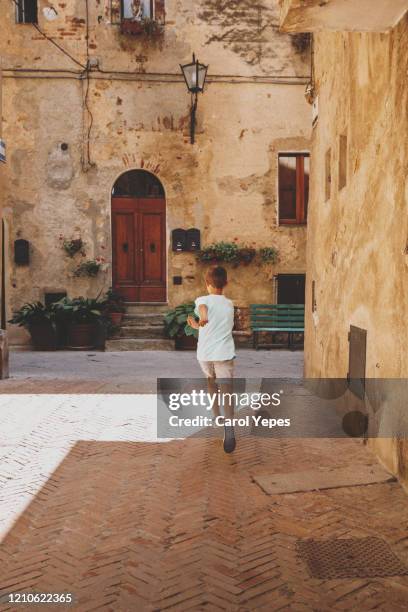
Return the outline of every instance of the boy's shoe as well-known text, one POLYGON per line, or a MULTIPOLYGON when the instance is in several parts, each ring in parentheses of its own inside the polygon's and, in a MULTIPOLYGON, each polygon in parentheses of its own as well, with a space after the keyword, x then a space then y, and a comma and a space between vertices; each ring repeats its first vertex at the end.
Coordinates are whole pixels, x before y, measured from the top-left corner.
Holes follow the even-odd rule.
POLYGON ((236 446, 236 441, 234 432, 234 428, 231 426, 224 426, 224 440, 223 444, 224 452, 227 453, 231 453, 235 450, 236 446))

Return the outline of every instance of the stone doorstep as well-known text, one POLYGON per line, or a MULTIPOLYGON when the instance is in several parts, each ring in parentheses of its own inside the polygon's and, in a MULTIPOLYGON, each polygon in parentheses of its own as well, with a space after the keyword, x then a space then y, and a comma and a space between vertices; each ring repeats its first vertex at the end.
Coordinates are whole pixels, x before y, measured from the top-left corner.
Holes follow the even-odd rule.
POLYGON ((113 338, 106 341, 106 352, 121 351, 165 350, 174 350, 174 341, 170 340, 165 336, 164 325, 164 316, 168 309, 168 305, 164 303, 143 303, 125 302, 126 312, 123 318, 120 328, 113 338))
POLYGON ((148 314, 140 315, 136 315, 125 315, 122 320, 121 325, 124 326, 146 326, 164 327, 164 320, 163 315, 146 315, 148 314))
POLYGON ((25 345, 19 344, 15 344, 17 345, 12 344, 10 345, 9 346, 9 350, 14 352, 19 351, 33 351, 33 346, 32 348, 31 344, 23 344, 25 345))
POLYGON ((159 326, 145 325, 142 326, 138 325, 122 325, 119 333, 122 338, 154 339, 167 339, 165 335, 164 328, 163 326, 159 326))
POLYGON ((127 302, 125 304, 126 311, 128 315, 149 315, 147 316, 156 315, 163 315, 169 310, 169 306, 166 304, 149 304, 143 303, 143 304, 127 302))
POLYGON ((165 339, 116 338, 118 339, 111 339, 106 341, 105 352, 130 351, 143 351, 158 350, 170 351, 175 350, 175 345, 173 340, 165 339))
POLYGON ((348 466, 344 468, 340 468, 326 469, 326 468, 275 474, 268 473, 262 474, 253 474, 252 479, 267 495, 274 495, 305 492, 345 487, 359 486, 380 483, 392 482, 396 481, 395 477, 388 473, 379 465, 374 464, 372 465, 348 466))

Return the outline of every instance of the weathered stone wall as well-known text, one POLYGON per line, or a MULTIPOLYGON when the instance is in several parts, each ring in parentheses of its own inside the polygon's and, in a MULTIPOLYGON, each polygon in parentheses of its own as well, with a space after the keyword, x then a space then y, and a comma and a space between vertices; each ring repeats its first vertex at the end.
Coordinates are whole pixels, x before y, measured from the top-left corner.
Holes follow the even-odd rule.
MULTIPOLYGON (((5 179, 5 168, 4 163, 0 162, 0 253, 2 253, 2 233, 3 235, 1 224, 2 226, 3 210, 4 201, 5 179)), ((3 89, 2 64, 2 58, 0 53, 0 138, 2 138, 2 111, 3 89)), ((3 259, 0 255, 0 277, 1 279, 3 264, 3 259)), ((4 297, 2 294, 2 288, 0 285, 0 305, 4 297)))
MULTIPOLYGON (((99 60, 99 68, 83 79, 83 69, 51 44, 31 25, 15 25, 12 1, 0 17, 3 34, 0 51, 5 57, 5 131, 9 147, 8 186, 3 193, 10 230, 10 263, 14 238, 23 237, 31 242, 31 267, 10 266, 9 311, 28 300, 43 299, 45 289, 67 289, 70 295, 95 295, 110 284, 110 269, 93 280, 73 278, 71 260, 61 251, 60 232, 68 238, 80 235, 86 244, 87 257, 102 255, 111 261, 110 196, 115 179, 126 170, 144 167, 160 177, 166 192, 167 208, 169 304, 176 304, 203 292, 202 268, 192 255, 171 253, 169 232, 176 227, 199 227, 204 245, 217 240, 234 240, 254 246, 277 246, 281 260, 272 270, 253 266, 232 271, 229 292, 238 305, 273 299, 271 273, 305 271, 305 227, 278 227, 277 222, 277 152, 308 149, 310 109, 303 97, 304 79, 309 74, 309 51, 294 37, 277 32, 277 7, 267 8, 263 2, 207 0, 196 2, 167 0, 164 34, 155 39, 122 35, 118 26, 110 23, 110 1, 89 1, 89 58, 99 60), (193 50, 202 61, 210 65, 208 87, 199 100, 197 143, 189 145, 189 97, 178 65, 190 60, 193 50), (182 274, 183 286, 172 286, 172 276, 182 274), (90 165, 87 159, 87 138, 89 130, 90 165), (40 72, 25 72, 26 67, 40 72)), ((85 1, 79 0, 54 5, 57 16, 49 22, 41 10, 54 4, 40 0, 39 27, 84 66, 86 62, 85 1)))
MULTIPOLYGON (((307 291, 306 375, 312 377, 345 377, 348 370, 348 332, 351 324, 367 330, 367 357, 366 374, 368 378, 402 378, 408 376, 408 234, 407 200, 408 196, 408 102, 407 69, 408 21, 406 17, 396 28, 387 34, 319 33, 315 35, 316 87, 319 99, 319 120, 314 132, 312 150, 311 204, 309 211, 307 258, 308 266, 307 291), (339 135, 347 135, 347 185, 339 190, 339 135), (325 157, 331 148, 331 198, 325 201, 325 157), (312 313, 312 281, 315 285, 316 313, 312 313)), ((375 444, 377 452, 388 467, 406 477, 407 455, 394 440, 378 440, 375 444)))
MULTIPOLYGON (((0 220, 2 219, 3 207, 4 178, 4 170, 3 165, 0 161, 0 220)), ((2 136, 2 59, 0 54, 0 139, 2 136)), ((2 235, 1 237, 2 232, 0 232, 0 248, 2 243, 2 235)), ((0 275, 2 268, 2 261, 0 258, 0 275)))

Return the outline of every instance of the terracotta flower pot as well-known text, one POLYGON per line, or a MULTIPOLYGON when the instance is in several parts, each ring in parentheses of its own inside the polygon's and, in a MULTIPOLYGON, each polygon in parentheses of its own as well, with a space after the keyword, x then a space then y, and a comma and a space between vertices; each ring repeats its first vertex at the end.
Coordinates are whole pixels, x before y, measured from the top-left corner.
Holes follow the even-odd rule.
POLYGON ((95 348, 96 342, 96 325, 92 323, 75 323, 70 325, 68 332, 68 348, 75 350, 87 350, 95 348))
POLYGON ((234 307, 234 331, 244 331, 249 330, 250 326, 249 307, 241 307, 237 306, 239 307, 234 307))
POLYGON ((123 317, 123 313, 119 312, 110 312, 109 315, 112 325, 117 326, 118 326, 122 323, 123 317))
POLYGON ((175 346, 176 350, 196 350, 197 348, 198 339, 196 337, 192 336, 186 336, 184 335, 180 337, 176 337, 175 342, 175 346))
POLYGON ((41 351, 55 351, 57 347, 57 336, 55 328, 51 324, 47 323, 40 323, 29 327, 29 330, 31 337, 34 349, 41 351))

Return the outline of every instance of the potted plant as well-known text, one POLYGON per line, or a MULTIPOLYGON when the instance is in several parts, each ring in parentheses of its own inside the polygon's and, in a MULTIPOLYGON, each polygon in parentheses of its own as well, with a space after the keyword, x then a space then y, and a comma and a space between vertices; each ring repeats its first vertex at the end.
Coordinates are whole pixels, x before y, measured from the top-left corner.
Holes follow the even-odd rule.
POLYGON ((122 296, 110 288, 106 294, 105 299, 105 310, 106 316, 110 319, 112 326, 116 327, 120 326, 122 322, 123 316, 126 312, 126 309, 124 305, 124 300, 122 296))
POLYGON ((76 350, 87 350, 95 348, 98 343, 98 333, 101 325, 104 321, 104 303, 97 299, 80 297, 72 299, 66 297, 55 304, 58 318, 64 320, 67 327, 67 338, 68 348, 76 350))
POLYGON ((223 262, 235 264, 239 262, 239 249, 238 244, 226 242, 217 242, 203 248, 197 253, 197 258, 201 263, 214 264, 223 262))
POLYGON ((55 313, 55 309, 53 304, 47 307, 40 302, 25 303, 19 310, 15 312, 9 323, 14 324, 27 329, 30 333, 33 346, 35 350, 52 351, 56 350, 57 346, 56 318, 55 313))
POLYGON ((256 251, 254 248, 248 247, 241 247, 238 251, 239 263, 241 263, 244 265, 249 265, 254 259, 256 255, 256 251))
POLYGON ((74 276, 79 277, 84 276, 93 277, 97 276, 104 262, 104 258, 95 258, 97 259, 89 260, 85 261, 79 264, 74 271, 74 276))
POLYGON ((164 34, 163 26, 154 19, 147 17, 143 17, 139 19, 123 18, 121 22, 121 30, 122 34, 141 35, 155 39, 160 37, 164 34))
POLYGON ((76 238, 66 239, 61 233, 60 240, 62 244, 62 247, 66 253, 72 259, 77 253, 81 253, 82 257, 86 255, 85 250, 85 245, 82 238, 76 238))
POLYGON ((195 316, 195 304, 192 302, 188 302, 180 305, 173 309, 167 312, 164 318, 165 329, 168 337, 175 339, 175 346, 176 350, 195 350, 197 346, 198 331, 188 325, 187 320, 190 315, 195 316))
POLYGON ((260 249, 259 253, 261 260, 261 262, 266 264, 270 263, 271 264, 275 264, 278 260, 279 255, 277 249, 273 247, 264 247, 260 249))

